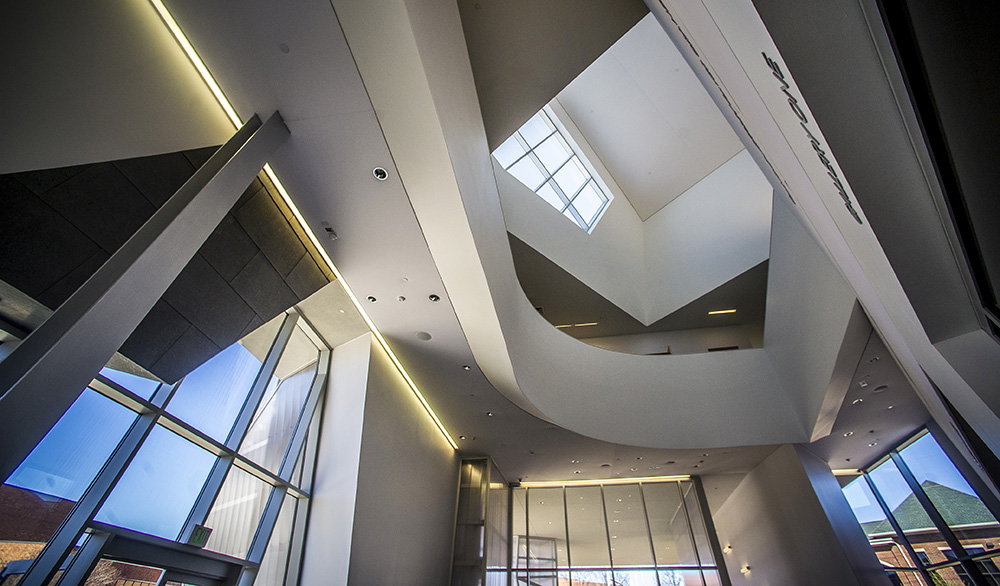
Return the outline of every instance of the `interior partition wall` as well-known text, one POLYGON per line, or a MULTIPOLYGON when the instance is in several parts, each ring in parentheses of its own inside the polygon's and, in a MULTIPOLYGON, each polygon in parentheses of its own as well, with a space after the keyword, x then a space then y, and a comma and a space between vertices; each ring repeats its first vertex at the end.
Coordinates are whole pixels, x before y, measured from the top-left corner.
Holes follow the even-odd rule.
MULTIPOLYGON (((717 539, 706 522, 706 503, 696 479, 637 480, 626 483, 617 482, 509 488, 510 570, 487 565, 487 583, 518 586, 729 586, 729 580, 720 558, 717 539)), ((487 533, 495 530, 487 525, 487 533)))
POLYGON ((160 584, 296 584, 315 455, 321 399, 325 390, 330 350, 294 307, 223 351, 173 385, 105 367, 0 488, 0 585, 35 584, 160 584))

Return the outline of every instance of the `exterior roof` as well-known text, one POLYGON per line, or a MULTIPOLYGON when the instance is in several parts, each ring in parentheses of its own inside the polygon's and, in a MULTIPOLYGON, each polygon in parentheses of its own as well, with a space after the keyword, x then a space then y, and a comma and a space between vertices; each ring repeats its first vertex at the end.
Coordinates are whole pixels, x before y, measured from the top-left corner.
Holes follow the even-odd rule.
MULTIPOLYGON (((932 502, 937 506, 948 525, 952 527, 992 523, 998 523, 978 497, 954 489, 929 480, 923 482, 921 486, 932 502)), ((892 514, 904 532, 935 529, 933 524, 915 496, 911 494, 893 510, 892 514)), ((893 528, 887 519, 882 521, 862 523, 862 527, 868 536, 893 532, 893 528)))

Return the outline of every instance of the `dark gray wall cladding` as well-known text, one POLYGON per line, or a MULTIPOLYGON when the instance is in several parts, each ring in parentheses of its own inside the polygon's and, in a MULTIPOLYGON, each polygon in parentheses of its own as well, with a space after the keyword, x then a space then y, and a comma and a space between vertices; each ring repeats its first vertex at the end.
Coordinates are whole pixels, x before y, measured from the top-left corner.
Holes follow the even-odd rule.
MULTIPOLYGON (((165 381, 173 382, 249 332, 334 279, 271 182, 261 173, 122 347, 120 352, 165 381)), ((52 310, 58 307, 110 257, 216 150, 211 148, 64 168, 0 175, 0 196, 4 206, 0 219, 0 278, 52 310)))

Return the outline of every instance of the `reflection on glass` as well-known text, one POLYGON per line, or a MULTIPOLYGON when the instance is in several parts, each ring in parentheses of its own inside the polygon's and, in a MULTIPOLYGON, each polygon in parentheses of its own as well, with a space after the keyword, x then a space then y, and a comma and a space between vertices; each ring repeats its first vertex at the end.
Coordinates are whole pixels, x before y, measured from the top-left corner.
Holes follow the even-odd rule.
POLYGON ((103 466, 136 418, 136 414, 90 389, 86 389, 0 488, 0 564, 11 561, 33 559, 60 525, 103 466))
POLYGON ((682 565, 698 565, 686 517, 677 483, 673 482, 643 484, 642 488, 645 501, 657 566, 682 565))
POLYGON ((693 482, 689 481, 681 481, 680 484, 689 518, 699 560, 702 565, 714 565, 715 561, 709 544, 708 535, 704 520, 703 513, 700 508, 693 482))
MULTIPOLYGON (((718 570, 703 570, 703 577, 705 582, 705 586, 722 586, 721 578, 718 570)), ((691 584, 698 584, 700 586, 700 582, 691 581, 691 584)))
POLYGON ((890 567, 915 567, 915 561, 910 559, 899 536, 895 532, 867 482, 863 477, 858 477, 843 488, 843 492, 869 541, 883 565, 890 567))
POLYGON ((507 168, 512 164, 526 152, 524 148, 515 136, 510 136, 493 154, 502 167, 507 168))
POLYGON ((538 188, 546 178, 538 168, 534 162, 530 157, 524 157, 507 170, 523 184, 533 191, 537 190, 538 188))
POLYGON ((100 374, 124 388, 145 399, 149 400, 160 386, 160 382, 155 380, 105 367, 100 370, 100 374))
POLYGON ((521 135, 529 146, 533 148, 544 140, 550 134, 555 130, 551 125, 545 115, 540 112, 537 113, 519 129, 521 135))
MULTIPOLYGON (((905 481, 894 462, 890 459, 881 464, 869 473, 870 478, 886 503, 892 515, 913 547, 918 550, 922 548, 922 544, 944 543, 945 539, 936 528, 905 481)), ((930 563, 944 562, 945 556, 934 546, 925 549, 930 563)))
POLYGON ((524 568, 527 564, 527 526, 526 489, 513 489, 513 503, 512 520, 514 561, 514 567, 519 568, 524 568))
POLYGON ((625 570, 615 569, 614 574, 615 584, 619 586, 659 586, 657 574, 657 570, 625 570))
POLYGON ((638 484, 628 485, 612 485, 604 487, 605 509, 607 515, 611 554, 613 565, 617 567, 630 566, 654 566, 642 498, 638 484))
POLYGON ((542 569, 551 569, 568 566, 565 527, 565 515, 563 501, 563 488, 558 488, 536 488, 528 489, 529 509, 529 535, 530 539, 529 568, 542 569))
POLYGON ((221 352, 185 377, 179 384, 167 407, 170 413, 220 442, 224 442, 253 384, 261 365, 261 360, 240 343, 236 343, 221 352))
MULTIPOLYGON (((570 542, 570 557, 574 566, 610 567, 610 563, 608 537, 600 486, 586 486, 584 487, 566 487, 566 500, 569 538, 570 542)), ((578 578, 574 571, 574 579, 578 578)))
POLYGON ((277 473, 283 461, 315 376, 319 351, 300 328, 296 327, 289 341, 289 345, 283 353, 240 448, 241 454, 272 472, 277 473))
POLYGON ((609 570, 587 570, 573 569, 571 573, 571 586, 614 586, 612 574, 609 570))
POLYGON ((266 586, 280 586, 284 583, 296 506, 298 501, 290 495, 286 495, 270 539, 261 562, 255 585, 266 586))
POLYGON ((205 522, 205 526, 213 530, 206 545, 206 549, 242 558, 246 556, 259 523, 263 511, 272 489, 270 485, 233 465, 229 471, 210 512, 205 522))
POLYGON ((100 521, 168 539, 176 539, 211 469, 215 456, 157 424, 153 429, 95 518, 100 521))
POLYGON ((157 584, 164 570, 159 568, 128 563, 104 558, 99 561, 86 579, 84 586, 114 586, 118 585, 129 586, 141 586, 157 584))
POLYGON ((508 486, 498 479, 502 478, 494 463, 492 470, 488 496, 489 500, 487 510, 489 517, 486 524, 487 539, 486 565, 488 570, 493 569, 506 569, 508 562, 507 549, 509 540, 508 529, 508 497, 510 490, 508 486))
POLYGON ((983 551, 1000 548, 1000 525, 989 511, 931 435, 927 433, 899 452, 903 460, 935 507, 963 544, 983 551))

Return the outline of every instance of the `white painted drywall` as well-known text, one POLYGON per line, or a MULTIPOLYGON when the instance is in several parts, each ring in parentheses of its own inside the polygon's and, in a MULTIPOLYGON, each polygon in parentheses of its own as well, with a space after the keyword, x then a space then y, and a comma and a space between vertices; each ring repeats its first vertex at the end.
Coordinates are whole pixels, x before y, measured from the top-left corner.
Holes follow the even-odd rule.
POLYGON ((831 472, 826 467, 825 474, 833 483, 821 482, 820 496, 809 476, 820 476, 824 465, 815 456, 787 443, 779 448, 745 477, 712 515, 721 547, 731 546, 723 561, 734 586, 776 584, 823 586, 889 586, 889 581, 856 521, 831 472), (839 532, 833 527, 852 523, 857 532, 839 532), (740 569, 747 567, 750 572, 743 574, 740 569), (842 539, 854 537, 847 543, 842 539))

